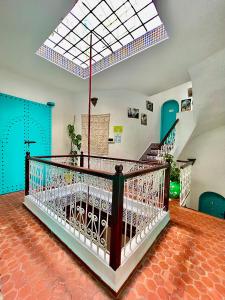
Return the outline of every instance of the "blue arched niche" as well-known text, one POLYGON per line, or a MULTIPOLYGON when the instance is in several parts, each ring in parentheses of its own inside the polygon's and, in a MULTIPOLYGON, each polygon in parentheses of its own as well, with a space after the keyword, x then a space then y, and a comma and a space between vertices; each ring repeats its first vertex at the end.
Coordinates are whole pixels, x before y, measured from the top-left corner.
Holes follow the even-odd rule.
POLYGON ((221 195, 217 193, 213 192, 205 192, 199 196, 199 211, 219 218, 225 219, 225 198, 221 195))

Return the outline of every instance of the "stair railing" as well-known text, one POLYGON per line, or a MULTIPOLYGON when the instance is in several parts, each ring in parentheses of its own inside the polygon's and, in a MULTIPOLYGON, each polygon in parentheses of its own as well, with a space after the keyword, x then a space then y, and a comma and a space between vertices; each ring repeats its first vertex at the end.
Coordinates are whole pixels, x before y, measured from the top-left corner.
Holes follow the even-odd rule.
POLYGON ((181 160, 177 160, 177 161, 180 165, 180 190, 181 188, 180 195, 180 206, 186 207, 188 198, 189 198, 191 190, 191 183, 192 171, 192 167, 196 160, 197 159, 188 159, 187 161, 181 160))
POLYGON ((176 120, 171 127, 164 137, 160 143, 158 153, 158 160, 163 160, 163 157, 167 154, 172 153, 170 152, 174 149, 176 142, 176 125, 178 124, 179 120, 180 119, 176 119, 176 120))

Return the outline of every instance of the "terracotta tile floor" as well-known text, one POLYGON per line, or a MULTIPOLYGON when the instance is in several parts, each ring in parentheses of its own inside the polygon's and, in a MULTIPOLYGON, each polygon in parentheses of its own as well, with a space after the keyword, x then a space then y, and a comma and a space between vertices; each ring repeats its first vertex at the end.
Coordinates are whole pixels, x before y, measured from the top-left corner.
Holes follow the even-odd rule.
MULTIPOLYGON (((107 288, 94 278, 83 264, 61 243, 29 212, 22 206, 23 196, 21 192, 0 197, 0 288, 5 300, 13 299, 32 300, 45 300, 94 299, 114 299, 107 288)), ((225 299, 225 221, 221 220, 178 207, 175 203, 171 203, 171 216, 172 220, 170 224, 150 250, 141 265, 133 275, 119 296, 119 299, 193 299, 225 299)))

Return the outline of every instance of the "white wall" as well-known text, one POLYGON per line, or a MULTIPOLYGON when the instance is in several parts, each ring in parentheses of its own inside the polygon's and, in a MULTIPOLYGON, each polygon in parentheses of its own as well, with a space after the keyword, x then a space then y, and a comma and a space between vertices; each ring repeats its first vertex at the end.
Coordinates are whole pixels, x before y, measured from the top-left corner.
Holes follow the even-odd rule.
MULTIPOLYGON (((191 82, 187 82, 180 85, 149 97, 149 100, 153 102, 154 104, 155 123, 154 126, 154 138, 155 142, 159 142, 160 138, 161 114, 161 108, 164 102, 168 100, 177 100, 180 107, 181 103, 181 100, 188 98, 188 89, 193 86, 191 82)), ((180 120, 177 126, 177 143, 176 148, 174 154, 175 158, 179 156, 184 147, 191 135, 195 126, 194 111, 195 113, 195 106, 193 106, 193 111, 189 112, 181 112, 177 114, 177 118, 180 120)))
MULTIPOLYGON (((186 83, 178 86, 171 89, 149 97, 148 95, 126 90, 99 90, 93 91, 92 95, 99 98, 96 108, 92 106, 92 114, 101 114, 110 113, 110 137, 113 137, 113 125, 120 125, 124 126, 124 132, 122 136, 122 144, 109 144, 109 156, 122 157, 133 159, 139 159, 146 149, 151 143, 160 141, 160 129, 161 105, 166 101, 170 99, 175 99, 179 102, 183 99, 187 98, 187 90, 192 86, 190 81, 186 83), (140 113, 146 113, 148 117, 148 125, 146 126, 141 125, 140 119, 131 119, 127 118, 127 111, 128 107, 140 108, 140 113), (154 104, 154 111, 152 112, 146 110, 146 100, 151 100, 154 104)), ((81 130, 81 114, 86 114, 88 111, 88 94, 86 93, 75 94, 76 122, 79 133, 81 130)), ((186 114, 186 118, 192 119, 191 113, 182 113, 181 116, 186 114)))
POLYGON ((192 194, 190 205, 191 208, 198 209, 199 196, 204 192, 210 191, 218 193, 225 196, 224 181, 225 183, 225 156, 224 152, 225 146, 225 48, 200 63, 192 67, 190 71, 193 87, 193 91, 196 123, 196 127, 192 135, 192 138, 186 146, 181 154, 181 158, 196 158, 196 162, 193 168, 192 177, 193 178, 191 190, 192 194))
POLYGON ((225 190, 224 186, 225 180, 225 157, 224 153, 225 145, 225 126, 222 126, 215 129, 206 132, 194 137, 190 140, 182 154, 182 157, 187 158, 196 158, 196 161, 193 167, 192 172, 192 179, 191 198, 190 207, 194 209, 198 209, 199 196, 204 192, 209 191, 219 193, 225 197, 225 190))
POLYGON ((205 60, 194 66, 189 70, 193 85, 193 93, 195 101, 195 111, 197 126, 195 134, 215 128, 223 125, 225 121, 225 54, 225 49, 220 51, 209 57, 205 60))
POLYGON ((55 102, 55 106, 52 110, 52 152, 55 154, 60 154, 65 153, 66 155, 69 151, 69 140, 67 137, 66 126, 68 123, 73 121, 73 116, 75 108, 73 106, 73 100, 74 96, 66 91, 54 87, 25 77, 7 70, 0 68, 0 92, 23 98, 28 100, 32 100, 37 102, 46 103, 50 101, 55 102))
MULTIPOLYGON (((93 91, 93 97, 95 96, 99 98, 96 108, 92 106, 92 114, 103 114, 110 113, 110 129, 109 136, 114 138, 113 131, 113 126, 119 125, 124 126, 124 131, 122 135, 122 144, 109 144, 109 156, 120 157, 134 159, 138 159, 149 145, 150 141, 153 137, 152 134, 155 122, 155 115, 145 109, 146 105, 147 95, 146 95, 125 90, 107 90, 97 91, 93 91), (148 116, 148 126, 141 125, 141 119, 129 119, 127 116, 127 111, 128 107, 140 108, 140 113, 146 113, 148 116)), ((75 96, 76 100, 76 121, 79 131, 81 131, 81 114, 87 114, 88 110, 88 93, 82 93, 75 96)))

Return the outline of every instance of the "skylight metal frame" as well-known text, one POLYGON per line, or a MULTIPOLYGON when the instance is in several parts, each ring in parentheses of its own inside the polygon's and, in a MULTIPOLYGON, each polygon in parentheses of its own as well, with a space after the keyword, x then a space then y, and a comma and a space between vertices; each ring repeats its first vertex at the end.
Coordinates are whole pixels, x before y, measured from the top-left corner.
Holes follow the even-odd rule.
POLYGON ((167 33, 160 19, 157 11, 152 0, 145 0, 145 5, 138 10, 134 7, 133 2, 136 0, 123 0, 121 5, 120 5, 115 9, 109 5, 108 0, 101 0, 91 8, 82 3, 85 7, 87 12, 81 20, 75 13, 77 3, 74 7, 45 42, 37 52, 37 54, 47 59, 80 77, 84 79, 88 78, 89 70, 89 37, 92 32, 94 39, 92 47, 93 51, 93 57, 92 61, 93 67, 93 75, 115 64, 168 38, 167 33), (103 20, 93 12, 103 4, 103 3, 111 11, 103 20), (130 6, 133 13, 123 21, 120 18, 118 11, 123 8, 126 4, 130 6), (141 19, 140 14, 144 12, 151 4, 155 14, 144 21, 141 19), (138 19, 140 24, 132 29, 128 28, 126 23, 135 17, 138 19), (105 23, 113 16, 119 25, 112 29, 109 28, 112 23, 107 27, 105 23), (97 24, 91 29, 89 24, 85 23, 91 15, 97 20, 97 24), (119 40, 115 33, 115 32, 119 27, 123 27, 125 34, 124 33, 119 40), (160 25, 148 31, 147 25, 153 21, 161 23, 160 25), (71 27, 66 23, 68 16, 72 16, 75 25, 71 27), (79 30, 77 28, 82 25, 86 32, 83 37, 78 35, 79 30), (102 25, 107 34, 102 35, 97 32, 97 28, 102 25), (146 31, 135 39, 134 32, 140 29, 146 31), (59 31, 60 26, 64 26, 67 32, 64 36, 59 31), (129 36, 131 41, 124 45, 121 41, 129 36), (68 38, 72 34, 78 39, 73 43, 68 38), (96 46, 100 41, 104 45, 99 52, 96 46), (114 52, 112 47, 117 43, 121 46, 114 52), (110 43, 105 39, 112 36, 114 40, 110 43), (82 43, 84 49, 78 47, 78 43, 82 43), (53 40, 54 35, 59 41, 53 40), (137 46, 141 42, 143 47, 137 46), (76 50, 78 54, 74 54, 76 50))

